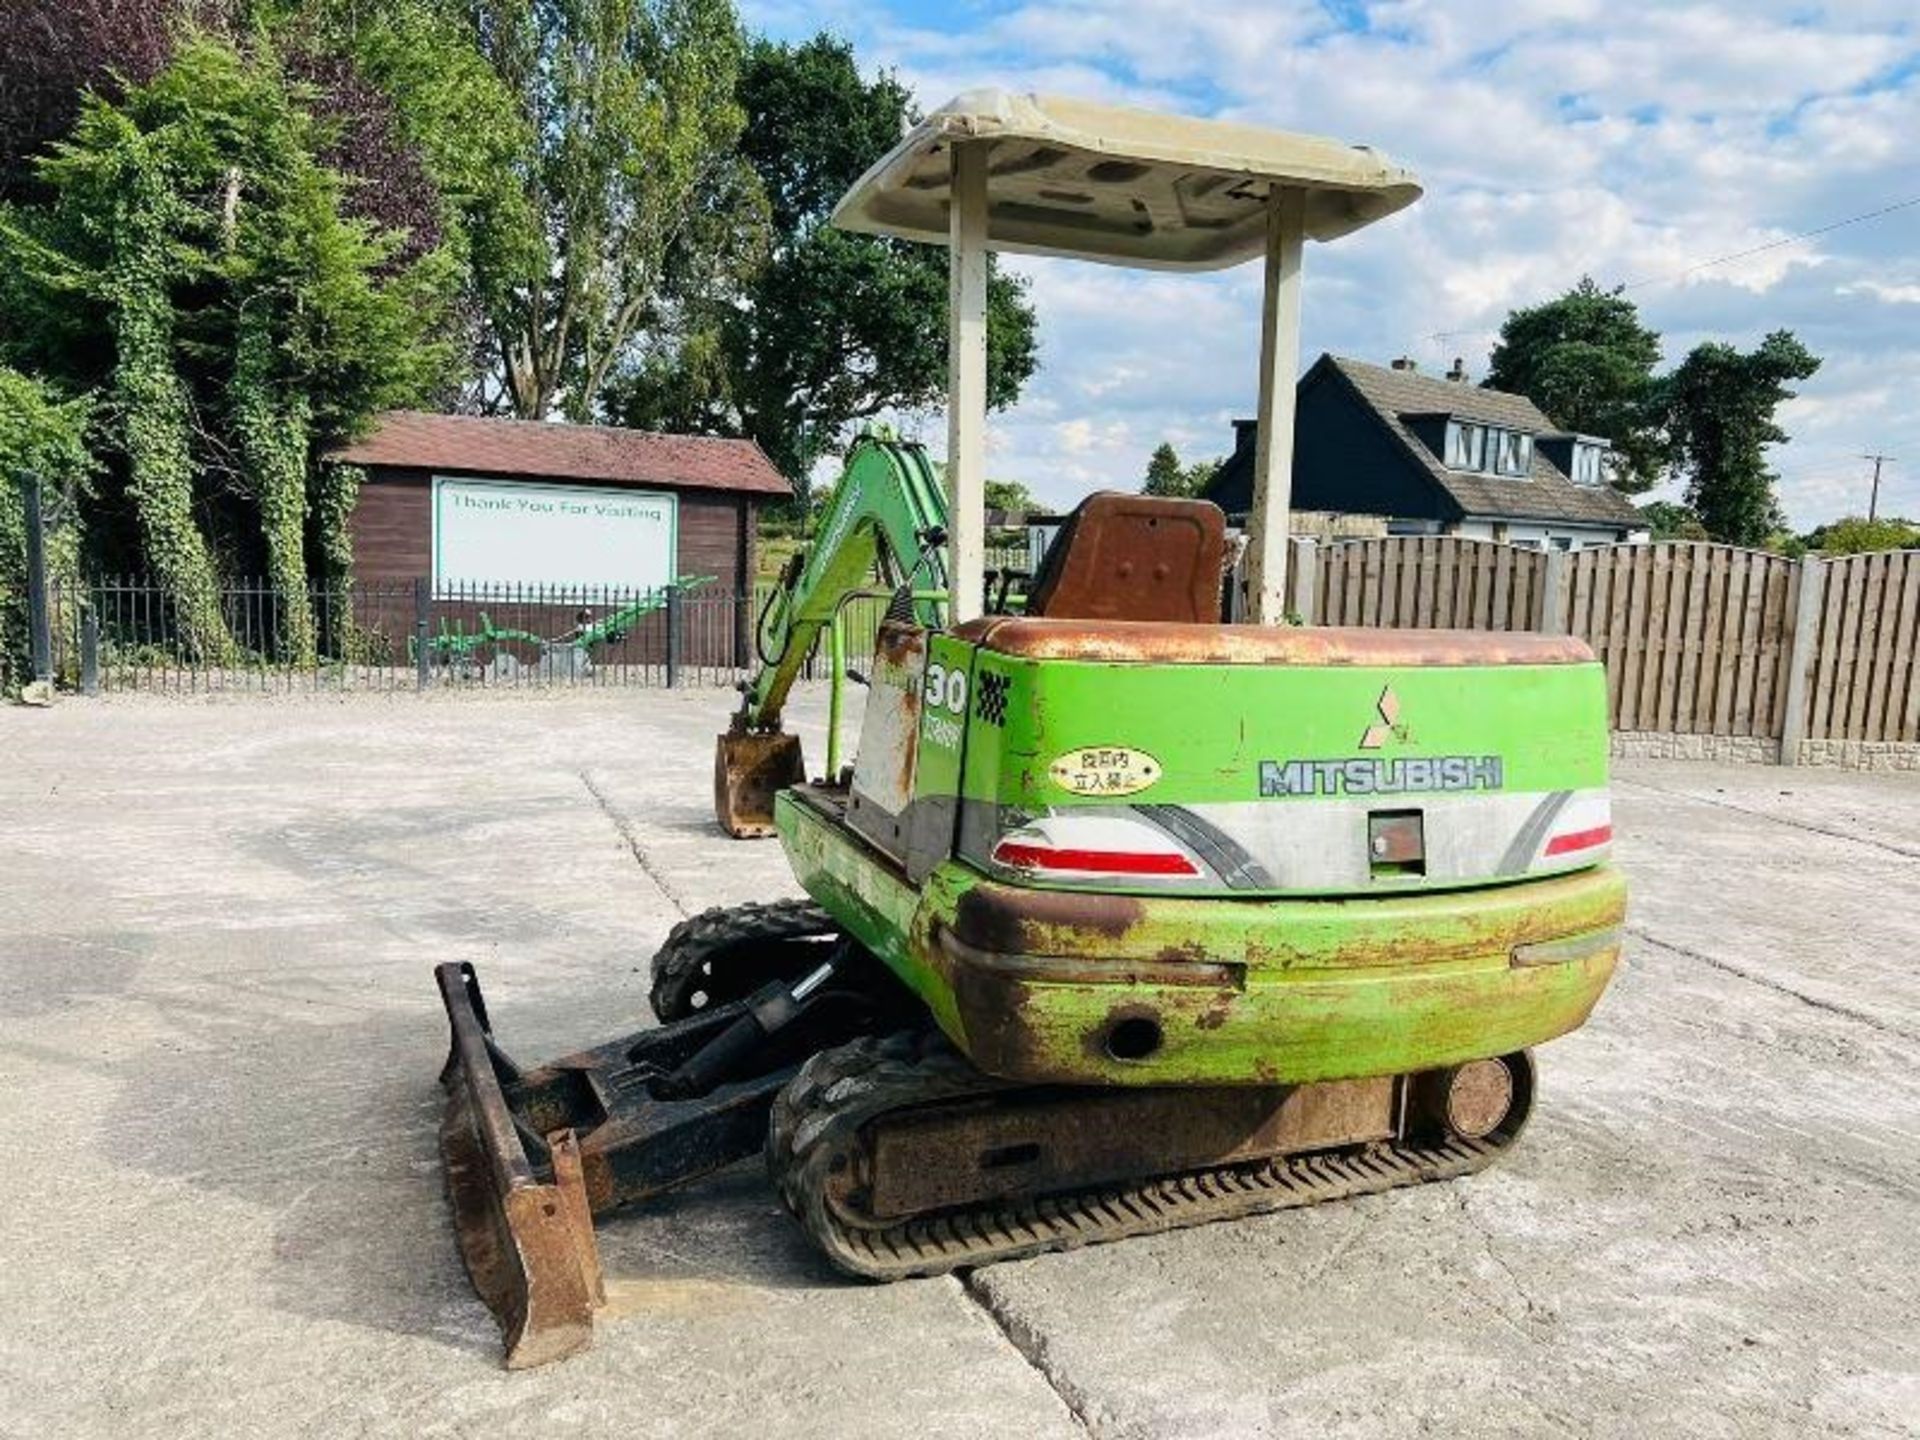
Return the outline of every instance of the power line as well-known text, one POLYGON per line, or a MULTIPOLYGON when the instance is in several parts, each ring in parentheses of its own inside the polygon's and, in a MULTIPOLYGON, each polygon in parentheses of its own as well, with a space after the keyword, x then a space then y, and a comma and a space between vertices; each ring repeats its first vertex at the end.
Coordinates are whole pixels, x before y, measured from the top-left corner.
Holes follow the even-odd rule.
MULTIPOLYGON (((1782 238, 1696 262, 1668 275, 1648 277, 1620 285, 1618 289, 1623 292, 1659 284, 1676 282, 1702 270, 1763 253, 1920 205, 1920 195, 1914 195, 1883 206, 1782 238)), ((1495 334, 1497 330, 1490 327, 1474 328, 1430 333, 1424 339, 1431 341, 1495 334)))
POLYGON ((1763 253, 1909 208, 1920 205, 1920 194, 1882 207, 1772 241, 1698 262, 1666 276, 1651 277, 1624 284, 1619 287, 1623 292, 1655 284, 1675 282, 1701 270, 1763 253))

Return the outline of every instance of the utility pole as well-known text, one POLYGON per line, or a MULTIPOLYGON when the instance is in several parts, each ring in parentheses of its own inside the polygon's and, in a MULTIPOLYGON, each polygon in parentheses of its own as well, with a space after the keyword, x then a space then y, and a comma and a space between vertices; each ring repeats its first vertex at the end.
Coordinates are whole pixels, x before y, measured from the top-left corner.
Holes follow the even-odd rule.
POLYGON ((1883 463, 1895 461, 1896 457, 1882 454, 1866 454, 1861 457, 1872 462, 1874 466, 1868 518, 1870 523, 1877 517, 1877 501, 1883 463))

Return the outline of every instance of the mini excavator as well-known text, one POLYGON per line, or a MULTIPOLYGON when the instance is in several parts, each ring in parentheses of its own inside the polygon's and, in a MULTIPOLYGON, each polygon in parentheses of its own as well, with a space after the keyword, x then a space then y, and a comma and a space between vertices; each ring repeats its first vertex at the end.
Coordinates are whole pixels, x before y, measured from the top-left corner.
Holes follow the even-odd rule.
POLYGON ((651 963, 654 1027, 530 1068, 497 1045, 473 968, 449 962, 435 972, 452 1030, 442 1142, 457 1232, 475 1286, 503 1325, 508 1366, 539 1365, 585 1347, 604 1296, 593 1221, 759 1152, 785 1206, 832 1265, 859 1278, 894 1280, 1467 1175, 1513 1145, 1535 1100, 1535 1047, 1583 1024, 1615 969, 1627 896, 1610 858, 1605 676, 1578 639, 1536 634, 1319 628, 1286 624, 1285 544, 1301 253, 1411 204, 1418 184, 1374 152, 1321 139, 986 90, 935 110, 860 179, 834 214, 840 226, 952 247, 951 428, 944 476, 917 446, 874 435, 855 444, 818 544, 791 567, 758 629, 763 663, 717 753, 718 817, 733 834, 777 833, 806 898, 710 911, 679 924, 651 963), (985 605, 983 565, 984 257, 989 248, 1188 271, 1265 257, 1259 433, 1244 596, 1251 623, 1222 623, 1224 518, 1203 502, 1101 493, 1069 517, 1021 599, 985 605), (789 684, 838 607, 878 573, 894 598, 878 633, 854 764, 813 782, 778 716, 789 684))

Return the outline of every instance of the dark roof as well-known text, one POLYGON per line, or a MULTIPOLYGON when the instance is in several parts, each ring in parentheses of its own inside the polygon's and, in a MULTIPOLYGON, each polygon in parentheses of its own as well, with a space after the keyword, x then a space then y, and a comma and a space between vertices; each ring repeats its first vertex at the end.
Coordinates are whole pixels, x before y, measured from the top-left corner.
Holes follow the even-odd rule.
POLYGON ((1633 505, 1610 486, 1577 485, 1534 447, 1530 477, 1525 480, 1451 470, 1411 430, 1402 417, 1444 414, 1475 422, 1528 432, 1536 437, 1565 433, 1527 398, 1450 380, 1324 354, 1313 368, 1329 367, 1348 383, 1420 467, 1470 516, 1573 521, 1616 526, 1644 524, 1633 505))
POLYGON ((607 484, 720 490, 779 496, 791 495, 791 486, 752 440, 660 434, 607 426, 578 425, 394 411, 380 417, 377 429, 365 439, 328 452, 326 459, 357 464, 483 473, 498 476, 583 480, 607 484))

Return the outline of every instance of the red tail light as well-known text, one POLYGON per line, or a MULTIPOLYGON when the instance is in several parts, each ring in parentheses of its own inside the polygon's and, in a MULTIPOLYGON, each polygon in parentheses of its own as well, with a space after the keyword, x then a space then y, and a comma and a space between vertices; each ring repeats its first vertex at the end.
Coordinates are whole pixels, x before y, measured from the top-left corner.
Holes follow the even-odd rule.
POLYGON ((1610 843, 1612 836, 1611 824, 1606 824, 1579 831, 1568 832, 1552 837, 1545 847, 1545 855, 1551 857, 1593 848, 1610 843))
POLYGON ((1159 852, 1058 848, 1004 840, 995 846, 992 859, 1003 865, 1041 870, 1130 875, 1193 876, 1200 874, 1197 867, 1179 852, 1159 852))

